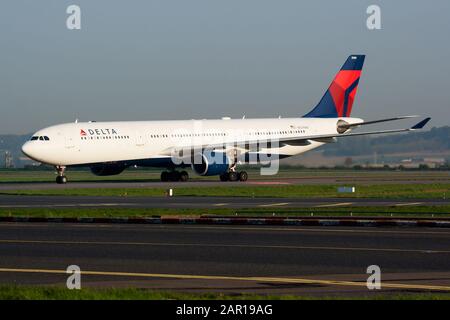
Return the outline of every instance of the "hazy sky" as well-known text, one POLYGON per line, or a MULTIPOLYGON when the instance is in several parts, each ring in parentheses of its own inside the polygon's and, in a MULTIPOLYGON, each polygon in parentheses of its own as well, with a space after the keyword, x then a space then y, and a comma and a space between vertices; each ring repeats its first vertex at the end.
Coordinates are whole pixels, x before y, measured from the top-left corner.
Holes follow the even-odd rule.
POLYGON ((42 0, 38 1, 2 0, 0 9, 0 133, 27 133, 52 124, 82 120, 143 120, 242 117, 302 116, 318 102, 332 78, 350 53, 367 54, 366 61, 352 115, 372 119, 408 114, 421 114, 433 117, 432 126, 450 125, 450 0, 418 1, 361 1, 237 0, 85 1, 42 0), (369 31, 366 27, 366 9, 371 3, 381 6, 382 30, 369 31), (81 30, 71 31, 66 28, 66 7, 72 4, 80 5, 82 11, 81 30))

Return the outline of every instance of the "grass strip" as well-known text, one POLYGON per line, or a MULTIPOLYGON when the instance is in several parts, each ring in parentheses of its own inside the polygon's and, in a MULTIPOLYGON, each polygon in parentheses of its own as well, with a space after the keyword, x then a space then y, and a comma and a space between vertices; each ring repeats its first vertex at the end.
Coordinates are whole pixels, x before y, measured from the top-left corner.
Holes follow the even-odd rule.
POLYGON ((10 286, 4 285, 0 287, 0 300, 343 300, 446 300, 450 300, 450 294, 439 293, 379 294, 352 296, 316 296, 282 295, 231 294, 215 293, 190 293, 161 291, 133 288, 110 288, 106 289, 86 288, 79 290, 70 290, 61 287, 47 286, 40 287, 24 286, 10 286))
MULTIPOLYGON (((174 196, 201 196, 205 197, 209 196, 238 197, 272 197, 285 198, 289 197, 302 198, 322 198, 326 197, 347 198, 375 198, 398 199, 422 199, 426 198, 443 199, 450 197, 450 184, 384 184, 380 185, 366 185, 356 186, 356 193, 337 193, 337 185, 301 185, 239 186, 197 187, 178 187, 174 188, 174 196)), ((0 194, 21 195, 52 196, 120 196, 124 197, 135 196, 143 196, 147 197, 158 196, 165 196, 166 188, 110 188, 106 189, 98 188, 64 188, 59 189, 19 190, 7 190, 0 192, 0 194)))
POLYGON ((382 216, 405 217, 425 217, 429 218, 436 217, 450 217, 450 206, 414 206, 408 207, 402 206, 400 207, 350 207, 328 208, 265 208, 257 209, 253 208, 243 209, 222 208, 200 209, 187 209, 141 208, 50 208, 0 208, 0 217, 19 217, 64 218, 85 217, 99 218, 106 217, 140 217, 163 216, 189 216, 212 215, 237 216, 259 216, 263 217, 274 216, 309 216, 313 215, 328 216, 382 216))

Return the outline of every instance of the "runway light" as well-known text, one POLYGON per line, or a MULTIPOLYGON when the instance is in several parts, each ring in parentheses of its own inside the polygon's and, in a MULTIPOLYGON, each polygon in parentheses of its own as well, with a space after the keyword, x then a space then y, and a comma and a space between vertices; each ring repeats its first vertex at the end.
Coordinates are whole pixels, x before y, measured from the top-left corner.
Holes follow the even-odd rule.
POLYGON ((171 197, 173 196, 173 189, 171 188, 169 189, 167 189, 166 192, 166 196, 171 197))
POLYGON ((356 190, 354 186, 353 187, 349 187, 341 186, 343 187, 338 187, 337 192, 340 193, 354 193, 356 190))

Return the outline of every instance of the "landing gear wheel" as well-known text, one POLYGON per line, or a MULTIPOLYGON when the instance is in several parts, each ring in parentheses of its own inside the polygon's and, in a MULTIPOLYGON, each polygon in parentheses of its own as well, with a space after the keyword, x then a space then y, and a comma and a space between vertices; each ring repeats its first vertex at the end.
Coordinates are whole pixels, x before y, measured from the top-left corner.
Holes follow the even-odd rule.
POLYGON ((67 178, 64 174, 66 167, 64 166, 56 166, 57 174, 58 174, 56 178, 56 183, 59 184, 66 184, 67 182, 67 178))
POLYGON ((228 181, 228 173, 223 173, 225 174, 220 175, 220 181, 224 182, 228 181))
POLYGON ((59 184, 66 184, 67 182, 67 177, 65 176, 57 176, 56 179, 56 183, 59 184))
POLYGON ((180 180, 181 176, 180 172, 176 171, 173 171, 169 173, 169 178, 170 176, 169 180, 173 182, 181 181, 180 180))
POLYGON ((239 181, 240 181, 244 182, 248 180, 248 175, 246 171, 243 171, 239 172, 239 181))
POLYGON ((180 175, 180 179, 178 179, 182 182, 185 182, 189 180, 189 176, 187 172, 185 171, 181 171, 180 175))
POLYGON ((230 171, 228 174, 228 180, 232 182, 237 181, 239 177, 237 173, 233 171, 230 171))
POLYGON ((169 180, 169 172, 165 171, 164 170, 161 174, 161 178, 160 178, 162 182, 168 182, 169 180))

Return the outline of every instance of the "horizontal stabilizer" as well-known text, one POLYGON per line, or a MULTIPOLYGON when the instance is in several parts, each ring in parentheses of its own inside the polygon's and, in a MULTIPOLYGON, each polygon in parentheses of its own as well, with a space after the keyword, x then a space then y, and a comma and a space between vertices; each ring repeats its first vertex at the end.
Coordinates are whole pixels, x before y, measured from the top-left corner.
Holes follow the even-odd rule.
POLYGON ((419 122, 410 128, 399 129, 389 130, 376 131, 355 133, 341 134, 321 135, 316 137, 309 137, 308 139, 312 140, 316 140, 318 138, 322 139, 323 138, 334 137, 338 138, 345 137, 356 136, 371 135, 380 134, 397 133, 411 131, 422 129, 430 120, 431 118, 429 117, 419 122))
POLYGON ((415 118, 420 116, 416 115, 410 115, 408 116, 402 116, 384 119, 369 121, 367 121, 355 123, 349 124, 351 123, 345 123, 339 124, 339 127, 345 129, 356 127, 363 125, 368 125, 377 123, 393 121, 411 118, 415 118))

